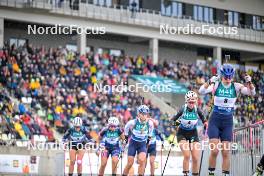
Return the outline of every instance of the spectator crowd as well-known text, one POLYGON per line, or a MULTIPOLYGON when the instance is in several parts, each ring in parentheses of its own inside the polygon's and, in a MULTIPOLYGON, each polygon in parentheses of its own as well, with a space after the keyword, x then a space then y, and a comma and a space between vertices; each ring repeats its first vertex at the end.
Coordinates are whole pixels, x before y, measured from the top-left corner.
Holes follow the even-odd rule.
MULTIPOLYGON (((105 86, 105 85, 112 85, 127 84, 129 76, 133 74, 142 75, 159 76, 171 78, 185 84, 189 89, 196 90, 217 71, 216 67, 212 64, 208 63, 203 67, 192 64, 181 63, 176 61, 165 61, 160 64, 153 64, 150 57, 113 56, 106 53, 100 54, 91 52, 81 56, 77 52, 69 51, 65 48, 54 48, 46 49, 43 47, 37 48, 27 44, 22 47, 6 46, 0 51, 0 65, 1 107, 0 117, 1 131, 6 132, 11 131, 15 132, 16 136, 24 140, 30 139, 33 134, 43 134, 47 137, 49 141, 55 141, 52 130, 54 127, 62 134, 71 124, 71 119, 77 116, 82 117, 84 123, 91 132, 91 136, 97 139, 98 131, 103 128, 106 124, 108 117, 113 116, 119 117, 124 125, 130 119, 135 118, 136 114, 136 107, 142 103, 146 104, 150 107, 152 116, 161 122, 160 130, 168 137, 172 130, 169 123, 167 114, 164 114, 148 100, 144 99, 135 92, 116 92, 111 90, 102 92, 95 90, 94 84, 105 86)), ((249 71, 247 74, 251 75, 254 84, 256 85, 257 94, 254 98, 244 97, 239 97, 237 103, 235 114, 235 124, 238 126, 243 126, 263 119, 263 110, 264 76, 263 72, 258 72, 249 71)), ((204 110, 205 115, 208 115, 210 107, 210 94, 200 98, 198 102, 199 106, 204 110)), ((243 83, 243 77, 246 73, 241 70, 237 70, 235 80, 243 83)))

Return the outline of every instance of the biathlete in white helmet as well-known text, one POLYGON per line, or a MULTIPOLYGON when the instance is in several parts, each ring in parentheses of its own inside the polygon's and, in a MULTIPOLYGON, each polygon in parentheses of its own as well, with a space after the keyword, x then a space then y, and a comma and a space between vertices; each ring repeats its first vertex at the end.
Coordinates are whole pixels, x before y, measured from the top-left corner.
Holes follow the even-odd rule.
POLYGON ((70 156, 70 161, 69 172, 69 176, 71 176, 73 175, 75 162, 77 159, 77 168, 78 176, 81 176, 82 174, 82 159, 85 152, 84 148, 86 143, 90 141, 91 138, 87 129, 83 124, 82 119, 79 117, 75 117, 72 122, 73 126, 73 127, 66 131, 65 136, 64 134, 62 142, 69 142, 70 152, 69 150, 70 156))
POLYGON ((198 121, 200 118, 205 127, 207 126, 207 122, 202 112, 197 106, 197 101, 198 97, 196 93, 192 91, 188 91, 185 96, 185 104, 179 111, 171 120, 172 120, 177 123, 176 124, 175 126, 179 126, 179 127, 176 134, 179 145, 184 157, 183 164, 183 172, 184 176, 190 175, 189 174, 189 168, 190 156, 192 159, 192 175, 194 176, 198 176, 199 174, 199 164, 200 150, 200 146, 197 128, 198 121))
POLYGON ((106 126, 99 134, 99 139, 101 140, 100 147, 98 150, 97 154, 98 156, 100 152, 101 154, 101 165, 99 171, 99 175, 102 176, 104 175, 105 168, 107 164, 108 157, 111 156, 112 160, 112 175, 116 175, 117 170, 117 166, 121 152, 122 149, 120 143, 120 139, 125 140, 125 137, 123 131, 120 127, 120 125, 119 121, 117 117, 110 117, 108 120, 107 128, 106 126))

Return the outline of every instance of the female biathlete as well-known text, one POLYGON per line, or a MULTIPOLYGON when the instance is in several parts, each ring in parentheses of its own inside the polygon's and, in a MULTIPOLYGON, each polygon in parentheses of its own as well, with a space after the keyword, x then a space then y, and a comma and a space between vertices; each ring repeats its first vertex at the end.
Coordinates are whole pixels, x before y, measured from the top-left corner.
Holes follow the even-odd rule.
POLYGON ((222 167, 222 171, 223 175, 228 176, 230 171, 230 145, 232 140, 233 124, 233 116, 234 108, 237 97, 240 93, 251 96, 255 95, 255 88, 251 81, 251 77, 248 75, 245 76, 246 85, 241 84, 236 82, 233 82, 233 78, 235 73, 235 69, 229 64, 225 64, 220 68, 221 74, 221 79, 215 76, 214 76, 206 83, 200 87, 199 92, 201 94, 212 93, 214 102, 214 105, 211 112, 208 127, 209 145, 211 149, 209 160, 209 175, 215 175, 216 159, 219 152, 218 148, 215 146, 219 146, 218 143, 222 143, 222 156, 223 160, 222 167))
POLYGON ((116 175, 118 160, 119 162, 119 156, 121 153, 121 149, 120 142, 119 144, 120 139, 125 140, 125 138, 124 134, 119 126, 119 122, 118 118, 114 117, 110 117, 108 120, 108 125, 100 132, 99 137, 99 138, 102 142, 99 149, 97 153, 98 156, 101 151, 101 165, 99 171, 99 175, 102 176, 104 175, 105 168, 107 164, 108 157, 111 155, 112 159, 112 175, 116 175))
MULTIPOLYGON (((153 122, 155 128, 152 133, 151 138, 147 147, 147 155, 151 156, 149 157, 150 167, 150 175, 153 176, 154 176, 155 169, 155 165, 156 151, 157 153, 156 148, 156 141, 158 136, 161 140, 163 142, 164 140, 160 133, 157 129, 158 125, 159 125, 159 121, 155 119, 150 117, 149 120, 153 122)), ((146 166, 147 164, 147 158, 146 160, 146 166)), ((149 156, 145 157, 148 158, 148 157, 149 156)))
POLYGON ((194 176, 198 176, 199 174, 199 168, 200 146, 198 134, 196 129, 199 118, 200 118, 205 126, 206 128, 207 124, 207 123, 204 116, 202 112, 198 107, 197 109, 197 100, 198 98, 196 93, 192 91, 188 91, 185 96, 185 101, 186 103, 179 111, 171 120, 175 121, 179 123, 179 127, 176 136, 177 134, 177 140, 184 157, 183 164, 183 172, 184 176, 190 175, 189 174, 189 168, 190 154, 192 157, 192 175, 194 176))
POLYGON ((70 152, 70 161, 69 172, 69 176, 71 176, 73 175, 75 162, 77 156, 77 168, 78 176, 81 176, 82 174, 82 159, 85 152, 84 147, 87 142, 89 142, 90 138, 90 136, 87 130, 83 125, 82 127, 82 119, 79 117, 75 117, 72 122, 73 126, 73 127, 66 131, 65 135, 63 137, 63 142, 69 142, 70 152))
POLYGON ((138 111, 138 115, 136 119, 130 120, 125 126, 125 135, 127 140, 128 138, 129 132, 131 132, 131 138, 129 142, 128 151, 128 159, 127 164, 123 172, 123 175, 128 175, 129 171, 132 166, 134 162, 134 158, 137 152, 138 157, 138 161, 139 165, 138 170, 138 175, 141 176, 144 174, 145 168, 146 156, 147 150, 147 146, 152 134, 154 126, 153 127, 153 122, 148 119, 149 109, 146 105, 142 105, 136 110, 138 111))

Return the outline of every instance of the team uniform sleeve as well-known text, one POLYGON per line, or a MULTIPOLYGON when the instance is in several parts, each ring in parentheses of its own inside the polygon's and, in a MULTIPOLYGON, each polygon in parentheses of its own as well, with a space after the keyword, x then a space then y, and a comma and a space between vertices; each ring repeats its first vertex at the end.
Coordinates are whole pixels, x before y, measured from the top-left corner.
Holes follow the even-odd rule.
POLYGON ((68 139, 69 139, 69 137, 71 133, 71 129, 68 129, 64 135, 62 140, 65 141, 68 139))
POLYGON ((251 89, 247 87, 240 83, 234 83, 234 87, 235 85, 236 92, 240 93, 244 95, 254 96, 256 93, 255 86, 254 89, 251 90, 251 89))
POLYGON ((154 125, 152 121, 149 121, 149 128, 148 135, 150 138, 152 134, 154 129, 154 125))
POLYGON ((107 128, 103 128, 99 133, 99 136, 102 138, 105 134, 107 128))
POLYGON ((154 118, 150 118, 150 119, 153 123, 154 127, 157 127, 159 125, 159 121, 158 120, 154 118))
POLYGON ((124 133, 127 137, 129 133, 131 127, 135 125, 135 120, 130 120, 125 126, 124 131, 124 133))
POLYGON ((171 119, 174 121, 178 120, 182 115, 184 111, 184 107, 182 107, 176 115, 173 115, 175 116, 171 119))
POLYGON ((212 85, 208 85, 210 86, 206 89, 204 85, 201 86, 199 90, 199 94, 204 95, 205 94, 212 93, 214 88, 214 84, 210 84, 212 85))
POLYGON ((118 128, 118 132, 119 136, 123 133, 123 129, 122 128, 118 128))
POLYGON ((203 113, 199 107, 197 110, 197 112, 199 117, 202 121, 203 124, 206 120, 206 119, 203 113))
POLYGON ((91 140, 92 138, 89 131, 85 126, 84 128, 84 133, 87 139, 87 140, 91 140))

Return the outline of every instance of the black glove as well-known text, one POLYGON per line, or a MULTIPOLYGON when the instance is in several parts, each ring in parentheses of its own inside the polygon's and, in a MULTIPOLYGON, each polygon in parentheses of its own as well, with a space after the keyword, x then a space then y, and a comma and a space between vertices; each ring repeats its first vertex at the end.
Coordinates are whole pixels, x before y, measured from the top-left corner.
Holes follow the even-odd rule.
POLYGON ((173 120, 171 125, 174 126, 178 126, 182 123, 178 120, 174 121, 173 120))
POLYGON ((147 144, 148 146, 151 139, 150 135, 147 140, 147 144))
POLYGON ((129 138, 126 134, 125 136, 124 143, 127 144, 128 142, 128 138, 129 138))
POLYGON ((169 142, 172 148, 173 147, 175 146, 174 141, 171 141, 169 142))

